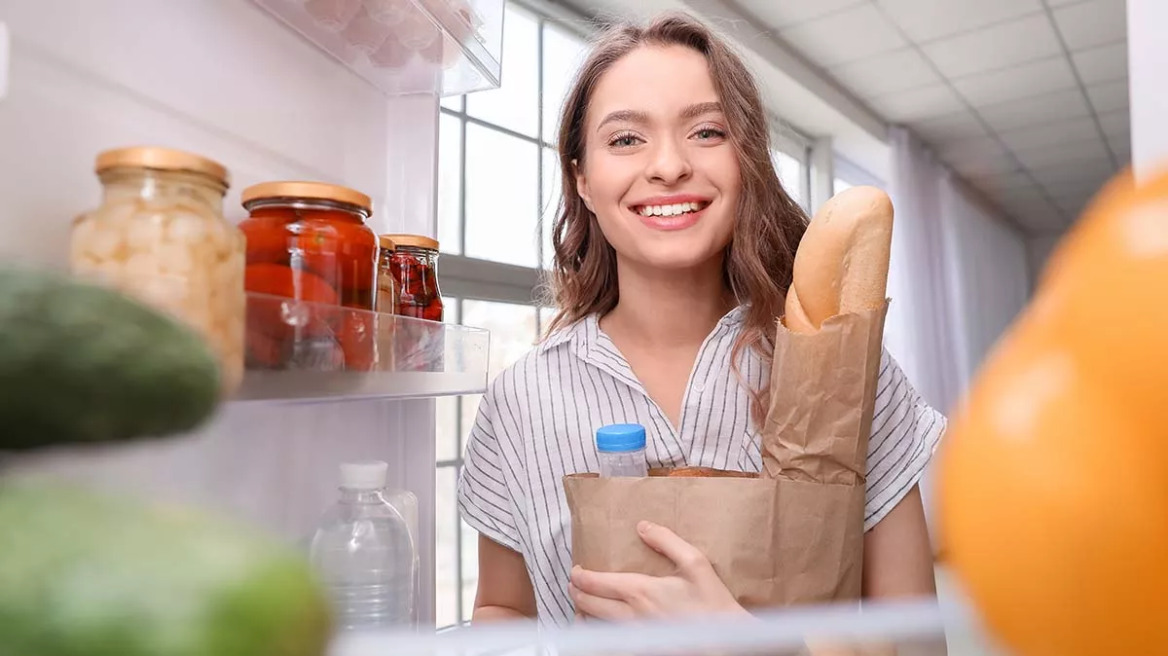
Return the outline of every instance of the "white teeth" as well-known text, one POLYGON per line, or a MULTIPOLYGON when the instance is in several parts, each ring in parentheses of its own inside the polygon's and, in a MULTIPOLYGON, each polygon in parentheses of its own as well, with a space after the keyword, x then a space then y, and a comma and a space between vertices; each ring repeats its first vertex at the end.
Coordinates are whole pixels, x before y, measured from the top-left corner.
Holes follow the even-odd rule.
POLYGON ((697 211, 704 204, 697 202, 688 202, 668 205, 648 206, 643 206, 639 209, 639 213, 644 216, 674 216, 689 212, 697 211))

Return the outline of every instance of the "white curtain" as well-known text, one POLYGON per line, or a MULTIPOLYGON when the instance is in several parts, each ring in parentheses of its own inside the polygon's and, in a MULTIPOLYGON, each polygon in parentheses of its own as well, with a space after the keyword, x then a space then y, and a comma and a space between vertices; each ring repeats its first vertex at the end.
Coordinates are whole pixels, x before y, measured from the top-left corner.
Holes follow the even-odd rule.
MULTIPOLYGON (((888 190, 896 207, 888 293, 892 300, 886 322, 885 344, 927 402, 946 413, 951 413, 990 348, 1026 303, 1031 285, 1026 238, 991 209, 974 200, 960 181, 905 129, 891 129, 892 174, 888 190)), ((937 519, 934 506, 932 472, 930 467, 921 483, 931 533, 936 531, 937 519)))
POLYGON ((965 185, 905 129, 893 128, 890 135, 893 161, 889 190, 895 209, 892 257, 889 276, 889 295, 892 299, 885 331, 885 343, 925 399, 936 408, 950 412, 987 352, 1026 302, 1031 284, 1025 237, 965 190, 965 185))
POLYGON ((942 211, 949 227, 949 284, 954 333, 956 337, 959 393, 963 392, 971 378, 989 351, 1027 302, 1031 287, 1031 269, 1025 236, 1016 228, 966 193, 964 185, 949 175, 943 188, 942 211))
POLYGON ((925 400, 938 409, 948 410, 958 393, 959 379, 957 338, 949 288, 949 271, 947 250, 951 247, 946 234, 951 231, 949 218, 944 215, 943 188, 947 176, 945 167, 908 132, 898 127, 889 131, 892 148, 892 174, 888 190, 894 203, 895 213, 888 293, 892 300, 886 322, 885 343, 925 400))

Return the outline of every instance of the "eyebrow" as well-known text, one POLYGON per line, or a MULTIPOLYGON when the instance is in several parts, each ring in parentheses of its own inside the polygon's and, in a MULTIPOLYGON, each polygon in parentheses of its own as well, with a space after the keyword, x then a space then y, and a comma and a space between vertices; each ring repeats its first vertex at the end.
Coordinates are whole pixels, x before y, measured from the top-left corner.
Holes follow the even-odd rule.
MULTIPOLYGON (((610 122, 625 122, 645 124, 650 122, 648 114, 637 110, 620 110, 609 113, 599 124, 598 130, 610 122)), ((681 119, 691 119, 708 114, 722 112, 722 105, 718 102, 705 102, 689 105, 680 112, 681 119)))

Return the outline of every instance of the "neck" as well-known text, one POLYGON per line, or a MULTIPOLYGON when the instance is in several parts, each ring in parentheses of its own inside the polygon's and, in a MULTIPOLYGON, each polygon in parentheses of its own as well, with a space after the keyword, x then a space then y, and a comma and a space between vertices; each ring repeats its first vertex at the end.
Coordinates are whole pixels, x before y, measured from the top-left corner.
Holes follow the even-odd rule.
POLYGON ((617 332, 626 339, 658 346, 690 346, 705 339, 718 321, 737 304, 723 283, 721 258, 717 258, 697 268, 679 271, 662 271, 619 260, 617 268, 618 276, 619 300, 615 308, 602 319, 603 327, 609 333, 617 332))

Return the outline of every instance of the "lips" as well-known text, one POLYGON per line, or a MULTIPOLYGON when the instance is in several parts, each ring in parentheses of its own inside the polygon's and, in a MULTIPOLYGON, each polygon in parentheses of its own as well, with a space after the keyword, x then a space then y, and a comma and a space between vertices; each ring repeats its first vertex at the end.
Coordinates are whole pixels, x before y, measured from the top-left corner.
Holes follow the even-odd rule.
POLYGON ((639 218, 645 226, 657 230, 681 230, 696 224, 699 218, 710 205, 712 201, 705 197, 689 194, 652 197, 630 205, 629 210, 639 218))
POLYGON ((643 212, 635 212, 637 216, 644 225, 654 230, 669 231, 683 230, 696 225, 710 203, 705 203, 698 206, 696 210, 692 209, 669 215, 647 214, 643 212))

